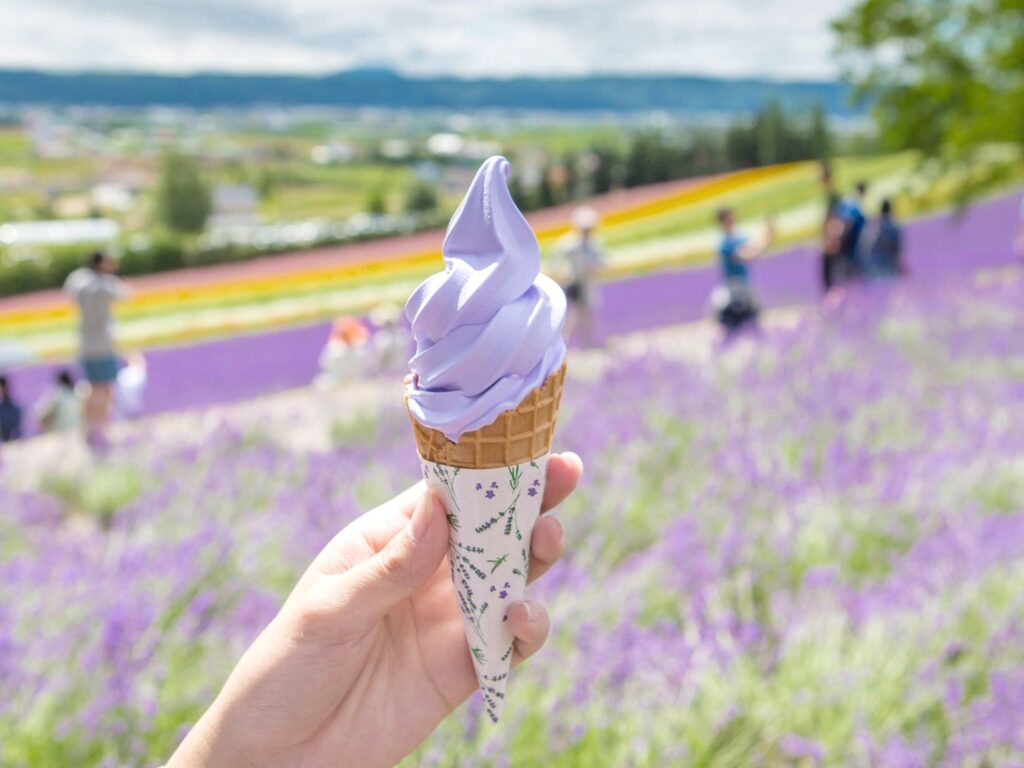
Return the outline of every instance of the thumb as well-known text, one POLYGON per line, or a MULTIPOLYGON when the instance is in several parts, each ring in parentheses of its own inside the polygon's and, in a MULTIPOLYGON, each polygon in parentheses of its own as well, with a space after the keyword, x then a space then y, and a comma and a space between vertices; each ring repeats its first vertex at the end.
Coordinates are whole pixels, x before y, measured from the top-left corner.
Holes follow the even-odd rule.
POLYGON ((427 489, 417 502, 408 524, 378 553, 341 576, 348 597, 346 609, 352 624, 368 628, 382 620, 396 605, 412 596, 435 574, 447 551, 448 529, 444 504, 434 491, 427 489))

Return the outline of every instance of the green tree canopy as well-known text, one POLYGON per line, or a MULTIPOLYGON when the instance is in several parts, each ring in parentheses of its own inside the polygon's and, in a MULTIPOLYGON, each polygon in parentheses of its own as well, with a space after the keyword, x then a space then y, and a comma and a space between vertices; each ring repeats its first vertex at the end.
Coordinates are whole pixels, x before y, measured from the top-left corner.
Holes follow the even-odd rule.
POLYGON ((850 74, 863 96, 872 97, 882 139, 892 146, 918 148, 933 156, 964 156, 983 143, 1011 142, 1024 147, 1024 0, 860 0, 846 15, 832 23, 850 74))
POLYGON ((156 195, 156 204, 157 216, 161 224, 172 232, 187 234, 197 234, 203 231, 212 208, 211 196, 209 188, 201 176, 198 164, 194 159, 172 151, 165 154, 162 159, 160 177, 156 195))
POLYGON ((436 210, 439 202, 437 193, 433 185, 423 180, 416 180, 407 188, 404 205, 405 211, 415 213, 428 213, 436 210))
POLYGON ((378 186, 371 189, 366 199, 365 208, 366 212, 373 215, 383 215, 387 213, 387 195, 383 188, 378 186))

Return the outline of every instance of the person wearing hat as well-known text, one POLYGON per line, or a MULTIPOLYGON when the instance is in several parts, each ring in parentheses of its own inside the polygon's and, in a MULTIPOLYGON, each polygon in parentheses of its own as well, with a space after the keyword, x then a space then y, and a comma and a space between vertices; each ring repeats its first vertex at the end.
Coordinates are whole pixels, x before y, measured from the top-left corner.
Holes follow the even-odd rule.
POLYGON ((600 220, 598 212, 593 208, 585 206, 575 209, 571 218, 575 231, 560 248, 560 255, 566 264, 567 281, 563 287, 570 307, 565 328, 567 338, 576 328, 583 345, 590 346, 593 334, 593 315, 596 303, 596 297, 593 284, 605 261, 604 251, 594 236, 594 232, 600 220))
POLYGON ((128 296, 129 290, 126 284, 116 276, 117 261, 108 254, 99 251, 92 254, 85 265, 70 274, 64 284, 65 294, 78 306, 81 361, 89 388, 83 409, 87 443, 94 447, 101 447, 105 442, 106 428, 111 417, 114 385, 121 365, 113 339, 111 312, 113 303, 128 296))

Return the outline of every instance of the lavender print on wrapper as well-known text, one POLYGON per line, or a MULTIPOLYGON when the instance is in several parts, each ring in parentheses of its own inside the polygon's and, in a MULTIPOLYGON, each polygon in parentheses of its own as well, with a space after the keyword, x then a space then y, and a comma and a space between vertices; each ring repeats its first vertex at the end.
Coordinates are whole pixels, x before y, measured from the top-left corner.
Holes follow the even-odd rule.
POLYGON ((449 525, 449 560, 458 603, 463 617, 466 637, 488 715, 496 723, 502 712, 513 652, 514 639, 507 622, 507 610, 515 602, 523 599, 529 562, 531 534, 540 510, 546 476, 547 459, 546 455, 531 461, 507 467, 484 469, 458 468, 422 460, 423 475, 428 486, 437 491, 445 503, 449 525))

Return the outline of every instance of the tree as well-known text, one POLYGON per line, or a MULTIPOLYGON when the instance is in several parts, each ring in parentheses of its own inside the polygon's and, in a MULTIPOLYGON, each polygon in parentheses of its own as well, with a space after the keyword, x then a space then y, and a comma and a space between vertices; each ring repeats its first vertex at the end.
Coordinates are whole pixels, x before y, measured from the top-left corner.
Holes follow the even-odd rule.
POLYGON ((387 203, 385 191, 380 187, 374 187, 368 194, 365 206, 367 213, 374 215, 383 215, 387 213, 387 203))
POLYGON ((526 189, 523 184, 519 175, 513 173, 508 180, 508 186, 511 197, 521 211, 526 211, 534 208, 533 201, 533 197, 526 189))
POLYGON ((625 186, 632 187, 646 184, 662 180, 660 176, 664 170, 664 151, 662 139, 659 134, 653 131, 644 130, 637 133, 633 136, 626 162, 625 186))
POLYGON ((859 0, 846 15, 832 23, 841 49, 861 97, 874 99, 874 111, 883 140, 895 148, 919 148, 932 157, 969 157, 972 151, 984 143, 1009 142, 1024 148, 1024 4, 1019 0, 859 0))
POLYGON ((407 190, 405 198, 405 211, 413 213, 426 213, 435 211, 438 206, 438 195, 432 184, 422 180, 417 180, 407 190))
POLYGON ((194 159, 172 151, 165 154, 162 158, 160 176, 156 196, 157 215, 160 223, 170 231, 185 234, 197 234, 202 232, 212 209, 210 189, 200 174, 198 163, 194 159))
POLYGON ((725 164, 728 169, 736 169, 752 167, 758 165, 758 144, 753 126, 741 118, 737 118, 728 126, 725 136, 725 164))
POLYGON ((787 125, 779 103, 772 99, 760 111, 755 121, 754 130, 756 143, 757 165, 768 165, 782 162, 787 159, 786 155, 787 125))
POLYGON ((808 135, 808 148, 810 156, 816 159, 826 160, 830 157, 832 141, 825 109, 819 101, 814 107, 811 113, 808 135))
POLYGON ((567 153, 563 159, 564 177, 564 200, 573 200, 583 196, 581 172, 580 173, 579 161, 574 153, 567 153))
POLYGON ((621 159, 615 147, 607 145, 593 147, 592 152, 595 159, 593 172, 591 178, 591 186, 594 193, 599 194, 608 192, 620 183, 622 175, 621 168, 621 159))
POLYGON ((545 165, 542 171, 537 190, 537 201, 539 207, 551 207, 557 203, 556 192, 552 180, 552 167, 549 165, 545 165))

